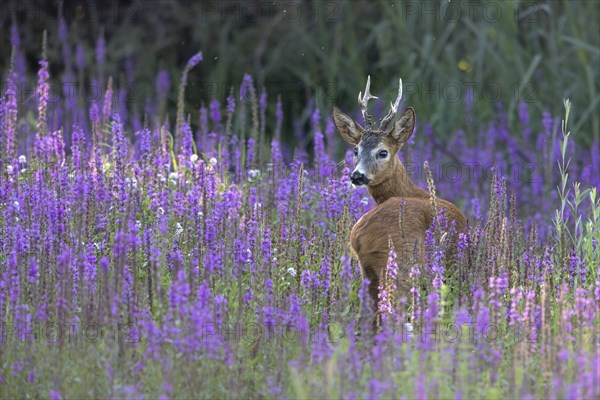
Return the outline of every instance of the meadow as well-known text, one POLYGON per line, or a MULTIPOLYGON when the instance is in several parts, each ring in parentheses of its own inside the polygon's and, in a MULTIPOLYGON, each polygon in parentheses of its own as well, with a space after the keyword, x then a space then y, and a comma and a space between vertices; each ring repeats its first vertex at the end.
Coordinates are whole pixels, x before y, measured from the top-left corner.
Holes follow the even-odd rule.
MULTIPOLYGON (((426 263, 398 259, 392 247, 380 311, 384 314, 381 330, 373 333, 367 290, 347 245, 352 224, 375 204, 364 189, 353 189, 348 179, 354 163, 351 148, 340 156, 341 145, 329 113, 323 112, 313 103, 304 137, 310 137, 311 148, 286 144, 283 138, 284 101, 268 95, 248 74, 223 102, 213 98, 199 108, 197 125, 185 111, 186 84, 204 60, 201 52, 189 59, 179 79, 177 113, 170 123, 151 117, 164 107, 169 76, 156 70, 156 93, 147 101, 145 118, 130 115, 126 100, 107 78, 96 82, 103 95, 87 105, 53 98, 45 41, 33 93, 27 101, 18 101, 18 83, 30 80, 14 66, 6 73, 1 107, 0 168, 0 397, 5 398, 461 398, 597 398, 600 394, 600 211, 598 138, 577 140, 578 131, 570 132, 569 114, 580 105, 558 98, 547 109, 563 108, 559 115, 545 110, 540 121, 532 121, 528 103, 520 102, 512 113, 499 103, 494 116, 473 135, 460 129, 440 134, 417 107, 417 129, 400 156, 416 182, 435 195, 453 201, 469 219, 470 230, 459 238, 457 264, 445 269, 443 260, 447 250, 434 225, 428 235, 426 263), (400 263, 411 263, 412 290, 407 294, 396 291, 393 277, 400 263)), ((473 103, 465 101, 465 118, 477 117, 473 103)), ((13 60, 19 60, 19 43, 13 43, 13 60)))

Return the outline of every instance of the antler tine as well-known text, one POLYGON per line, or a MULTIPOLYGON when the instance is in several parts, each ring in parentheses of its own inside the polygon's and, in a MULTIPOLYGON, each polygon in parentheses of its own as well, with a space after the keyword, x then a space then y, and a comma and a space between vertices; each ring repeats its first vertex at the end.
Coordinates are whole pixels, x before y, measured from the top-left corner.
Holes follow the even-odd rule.
POLYGON ((388 124, 393 118, 397 112, 400 101, 402 97, 403 91, 402 79, 400 77, 399 82, 399 88, 398 95, 395 101, 395 102, 390 104, 390 110, 387 115, 383 118, 380 124, 380 130, 382 131, 386 129, 388 124))
POLYGON ((370 76, 369 74, 367 81, 364 95, 363 97, 362 92, 359 92, 358 99, 359 104, 361 108, 363 119, 368 128, 371 124, 371 117, 368 113, 368 108, 367 104, 370 99, 378 99, 378 97, 371 95, 370 90, 370 76))

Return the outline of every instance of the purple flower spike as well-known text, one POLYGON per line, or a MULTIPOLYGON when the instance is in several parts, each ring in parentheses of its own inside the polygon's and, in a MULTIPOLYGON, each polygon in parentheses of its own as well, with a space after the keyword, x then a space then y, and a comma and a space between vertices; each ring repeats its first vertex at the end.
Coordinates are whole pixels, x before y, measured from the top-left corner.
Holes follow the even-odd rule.
POLYGON ((190 69, 194 67, 198 64, 203 60, 203 57, 202 52, 198 52, 198 53, 191 57, 188 61, 187 65, 190 69))

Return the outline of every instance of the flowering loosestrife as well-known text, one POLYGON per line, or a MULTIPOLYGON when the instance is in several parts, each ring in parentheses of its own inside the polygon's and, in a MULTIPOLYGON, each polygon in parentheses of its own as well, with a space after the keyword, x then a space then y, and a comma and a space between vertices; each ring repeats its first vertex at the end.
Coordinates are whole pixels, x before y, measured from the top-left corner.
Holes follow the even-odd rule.
MULTIPOLYGON (((401 260, 398 244, 390 243, 385 275, 378 277, 379 302, 372 302, 369 265, 362 272, 347 245, 354 222, 375 205, 365 189, 351 189, 352 150, 339 154, 333 120, 309 98, 309 123, 284 113, 286 96, 273 96, 246 74, 239 89, 225 99, 205 98, 190 111, 184 94, 189 75, 204 58, 199 52, 187 61, 179 83, 177 116, 170 121, 167 111, 172 82, 168 70, 153 72, 155 93, 139 109, 128 105, 118 77, 105 76, 112 48, 101 33, 94 49, 72 43, 75 32, 62 17, 59 21, 60 54, 76 60, 65 60, 66 72, 57 76, 60 89, 77 74, 103 86, 104 92, 90 101, 50 101, 50 68, 45 50, 37 72, 36 102, 18 101, 18 87, 28 77, 16 25, 10 31, 15 50, 0 105, 0 383, 3 397, 64 398, 94 397, 235 398, 413 398, 562 397, 599 398, 597 331, 600 315, 600 275, 597 244, 599 205, 593 191, 585 192, 566 219, 573 232, 572 246, 557 247, 551 217, 560 202, 541 195, 561 182, 554 168, 562 150, 552 142, 558 120, 548 112, 536 117, 534 109, 520 103, 515 131, 508 130, 508 117, 502 108, 477 138, 465 132, 447 132, 448 144, 459 147, 464 160, 497 167, 471 170, 469 179, 449 179, 430 161, 432 200, 440 212, 423 239, 427 251, 401 260), (456 236, 456 250, 450 244, 451 231, 435 193, 452 200, 469 218, 470 228, 456 236), (539 169, 530 180, 511 180, 516 150, 519 159, 535 162, 539 169), (282 121, 297 121, 294 132, 285 132, 282 121), (290 147, 287 139, 295 134, 302 146, 290 147)), ((436 136, 432 124, 423 123, 407 145, 406 159, 448 161, 448 153, 431 144, 436 136)), ((598 152, 571 142, 564 148, 573 154, 569 177, 592 188, 598 152)), ((398 209, 404 230, 410 216, 398 209)), ((124 77, 132 74, 131 60, 125 63, 124 77)), ((476 114, 468 101, 470 119, 476 114)))
MULTIPOLYGON (((36 142, 41 142, 46 138, 47 128, 47 112, 49 93, 49 79, 48 62, 45 53, 39 63, 40 67, 38 74, 37 90, 38 112, 37 134, 38 134, 36 142)), ((45 52, 45 43, 44 45, 44 54, 45 52)))
POLYGON ((397 256, 392 243, 391 239, 389 239, 390 248, 389 252, 385 278, 380 284, 379 289, 379 312, 383 314, 392 314, 396 311, 394 302, 393 300, 396 296, 397 287, 396 283, 398 274, 397 256))

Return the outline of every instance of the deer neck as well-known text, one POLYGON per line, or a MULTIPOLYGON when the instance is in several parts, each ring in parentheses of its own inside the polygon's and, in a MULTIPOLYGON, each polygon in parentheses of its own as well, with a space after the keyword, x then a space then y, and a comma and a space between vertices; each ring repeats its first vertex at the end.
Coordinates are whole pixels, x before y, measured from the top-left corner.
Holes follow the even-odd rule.
POLYGON ((376 185, 368 186, 368 191, 378 205, 393 197, 429 198, 429 193, 421 188, 412 181, 408 175, 402 163, 397 159, 394 160, 393 171, 389 176, 389 177, 376 185))

